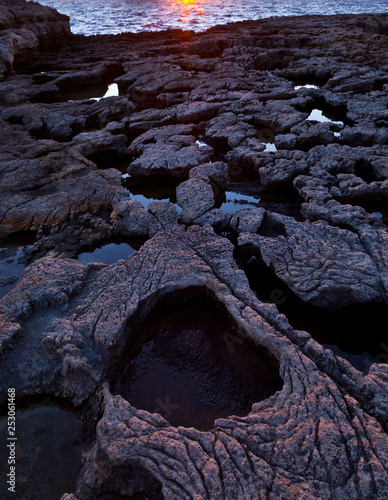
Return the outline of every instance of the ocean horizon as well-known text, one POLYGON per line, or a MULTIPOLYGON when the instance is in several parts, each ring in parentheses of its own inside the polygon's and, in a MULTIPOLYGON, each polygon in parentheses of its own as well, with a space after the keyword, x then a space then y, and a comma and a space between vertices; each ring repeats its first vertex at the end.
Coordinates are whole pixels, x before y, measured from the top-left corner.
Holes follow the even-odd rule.
POLYGON ((325 2, 314 0, 307 2, 303 0, 244 0, 93 0, 41 0, 40 3, 55 9, 71 18, 71 29, 74 34, 90 35, 103 34, 115 34, 126 32, 159 31, 170 29, 192 30, 198 32, 203 31, 213 26, 247 20, 255 20, 273 17, 313 15, 327 15, 373 13, 383 13, 388 12, 388 4, 386 0, 376 0, 367 3, 363 0, 329 0, 325 2))

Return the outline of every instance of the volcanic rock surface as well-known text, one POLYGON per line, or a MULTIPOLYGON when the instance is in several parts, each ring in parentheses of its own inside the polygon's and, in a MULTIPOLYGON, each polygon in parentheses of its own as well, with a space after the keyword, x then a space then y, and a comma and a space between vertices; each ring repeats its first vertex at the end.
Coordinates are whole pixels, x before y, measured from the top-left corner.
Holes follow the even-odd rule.
POLYGON ((307 332, 294 329, 276 305, 282 300, 276 288, 266 302, 249 286, 249 265, 263 266, 296 297, 310 305, 332 311, 356 305, 374 304, 386 309, 388 300, 388 58, 388 15, 315 16, 273 19, 216 27, 200 34, 179 31, 87 37, 69 35, 68 19, 47 8, 17 0, 12 5, 0 0, 2 57, 0 91, 0 244, 6 275, 0 281, 13 286, 0 302, 0 403, 5 409, 7 388, 14 387, 19 402, 32 397, 56 397, 76 405, 83 421, 83 462, 74 492, 64 492, 63 500, 145 498, 194 499, 385 499, 388 488, 388 348, 381 333, 380 348, 362 372, 327 345, 321 345, 307 332), (183 311, 220 310, 225 318, 224 333, 196 319, 191 329, 181 320, 176 340, 158 340, 156 352, 174 368, 176 380, 189 376, 193 365, 214 421, 211 430, 179 425, 181 408, 169 393, 162 393, 145 408, 135 406, 123 384, 128 353, 139 352, 138 366, 144 366, 149 332, 168 331, 168 317, 177 318, 180 300, 183 311), (80 263, 76 257, 83 251, 118 240, 136 248, 128 258, 107 266, 104 262, 80 263), (242 354, 251 349, 269 371, 260 390, 238 385, 252 376, 242 354), (19 281, 11 260, 12 248, 21 248, 24 270, 19 281), (239 399, 226 417, 217 408, 237 395, 239 399), (237 368, 216 350, 223 341, 237 368), (103 97, 111 83, 118 83, 119 96, 103 97), (138 186, 161 186, 153 195, 138 186), (175 195, 166 195, 165 185, 177 186, 175 195), (231 210, 224 209, 231 194, 236 201, 231 210), (160 310, 166 323, 157 323, 160 310))
POLYGON ((0 80, 13 71, 14 64, 30 62, 35 59, 41 49, 46 49, 61 46, 70 36, 69 18, 61 14, 54 10, 34 2, 27 2, 23 0, 12 0, 12 2, 5 0, 0 0, 0 80))

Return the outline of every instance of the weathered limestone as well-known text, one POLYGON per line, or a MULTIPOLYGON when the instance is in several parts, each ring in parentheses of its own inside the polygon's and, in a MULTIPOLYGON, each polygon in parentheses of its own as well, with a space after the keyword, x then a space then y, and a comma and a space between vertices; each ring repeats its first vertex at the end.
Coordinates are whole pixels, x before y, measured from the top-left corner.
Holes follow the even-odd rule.
MULTIPOLYGON (((330 309, 339 308, 349 304, 373 301, 387 301, 387 280, 380 272, 383 262, 377 263, 365 248, 357 235, 350 231, 331 226, 325 222, 305 223, 296 222, 291 218, 267 212, 256 234, 242 234, 239 239, 239 245, 243 248, 248 247, 250 252, 262 259, 293 291, 305 301, 330 309)), ((388 251, 386 231, 381 231, 381 257, 385 260, 388 251)))
POLYGON ((2 372, 21 395, 49 391, 80 404, 114 371, 108 369, 124 346, 123 325, 135 314, 145 315, 159 299, 176 290, 195 286, 209 290, 227 308, 243 335, 271 352, 280 361, 280 373, 284 382, 283 388, 272 397, 254 405, 249 416, 217 420, 214 431, 203 433, 193 429, 171 427, 163 417, 133 407, 119 396, 112 396, 105 382, 101 405, 103 415, 98 424, 95 445, 89 451, 78 485, 77 498, 87 498, 123 489, 133 490, 136 476, 120 480, 120 470, 140 466, 160 483, 164 497, 243 498, 266 496, 298 498, 302 491, 308 498, 351 497, 366 498, 382 488, 386 481, 384 448, 387 438, 381 425, 386 425, 386 397, 381 386, 386 375, 383 365, 373 368, 365 379, 340 358, 333 363, 322 357, 322 348, 305 333, 296 333, 265 304, 260 303, 251 291, 243 272, 237 268, 232 256, 233 247, 226 239, 215 236, 211 229, 174 227, 172 231, 157 235, 127 261, 110 266, 83 266, 70 260, 42 259, 31 266, 15 289, 1 302, 3 326, 8 333, 3 350, 2 372), (360 483, 357 470, 362 466, 366 477, 373 466, 373 479, 360 483), (340 372, 346 373, 348 389, 355 396, 344 395, 340 372), (22 375, 17 366, 26 356, 29 360, 22 375), (245 470, 244 480, 235 480, 245 470), (12 349, 18 337, 18 349, 12 349), (37 284, 31 289, 31 278, 37 284), (31 359, 32 344, 35 355, 31 359))
POLYGON ((213 151, 210 146, 201 147, 196 143, 195 132, 195 126, 191 125, 169 125, 158 129, 154 129, 138 137, 131 145, 130 150, 134 155, 140 157, 133 161, 127 171, 133 176, 146 176, 153 175, 166 176, 187 177, 190 170, 194 167, 209 160, 210 156, 213 151))
POLYGON ((183 223, 193 223, 211 209, 215 204, 215 198, 227 185, 227 181, 228 173, 226 164, 222 162, 217 162, 213 164, 206 164, 200 165, 191 169, 189 174, 190 178, 178 186, 176 190, 177 196, 177 203, 182 209, 181 219, 183 223))
POLYGON ((70 32, 69 18, 67 16, 60 14, 54 10, 37 4, 32 5, 22 0, 16 0, 11 3, 5 0, 0 1, 0 46, 1 50, 0 63, 0 80, 4 79, 4 77, 12 72, 14 62, 28 62, 37 57, 40 49, 45 49, 61 45, 69 38, 70 32))
MULTIPOLYGON (((0 247, 4 264, 20 245, 24 258, 0 283, 13 288, 0 300, 0 388, 14 386, 18 401, 25 397, 54 396, 70 401, 80 409, 84 423, 84 460, 75 491, 63 493, 62 500, 134 498, 205 499, 384 499, 388 486, 388 371, 382 329, 380 355, 366 358, 369 370, 362 373, 326 344, 291 326, 271 294, 267 302, 249 285, 247 266, 256 263, 310 307, 319 306, 329 311, 363 303, 388 307, 387 199, 388 193, 387 99, 388 89, 388 15, 320 16, 269 19, 212 28, 204 33, 175 31, 98 37, 70 36, 67 18, 34 3, 0 1, 0 43, 4 50, 0 66, 0 247), (121 366, 132 361, 124 356, 131 345, 150 348, 144 326, 161 308, 168 319, 177 298, 195 313, 198 303, 218 307, 237 334, 223 337, 231 354, 241 357, 240 344, 270 358, 280 385, 261 401, 258 397, 249 412, 217 419, 210 431, 171 424, 159 401, 152 412, 137 406, 117 390, 121 366), (85 250, 116 241, 130 246, 135 241, 128 258, 107 266, 92 254, 95 262, 85 265, 74 259, 85 250), (108 84, 117 82, 121 95, 102 99, 108 84), (226 202, 231 194, 240 198, 239 203, 226 202), (317 109, 321 122, 308 117, 317 109)), ((191 356, 204 363, 203 384, 209 371, 220 377, 224 360, 208 346, 199 327, 175 340, 170 354, 188 345, 191 356)), ((233 393, 234 380, 208 387, 214 401, 233 393)), ((187 380, 177 361, 176 378, 187 380)), ((7 392, 0 391, 0 404, 4 405, 7 392)))

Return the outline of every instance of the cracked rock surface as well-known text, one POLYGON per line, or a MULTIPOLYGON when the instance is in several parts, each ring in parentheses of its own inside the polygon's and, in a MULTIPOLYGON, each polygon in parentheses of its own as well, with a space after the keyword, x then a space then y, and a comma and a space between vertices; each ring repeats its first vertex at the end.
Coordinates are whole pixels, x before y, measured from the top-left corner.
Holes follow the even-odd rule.
MULTIPOLYGON (((7 387, 15 388, 18 403, 50 397, 74 405, 83 420, 82 460, 72 491, 63 491, 62 500, 139 498, 170 499, 384 499, 388 489, 388 366, 383 333, 380 338, 381 351, 363 372, 308 331, 293 329, 275 297, 265 302, 250 284, 249 265, 258 264, 306 305, 330 312, 371 304, 387 311, 388 293, 388 110, 388 14, 280 18, 216 27, 202 33, 175 31, 90 37, 70 35, 67 18, 39 5, 18 1, 0 2, 0 44, 23 35, 24 48, 2 51, 7 62, 0 62, 0 257, 5 270, 0 285, 7 286, 0 302, 0 406, 6 409, 7 387), (193 397, 187 384, 179 389, 189 403, 177 402, 172 381, 165 392, 147 402, 147 394, 165 379, 186 380, 193 372, 202 390, 201 396, 212 416, 210 428, 186 424, 193 397), (133 251, 109 265, 97 256, 87 265, 78 260, 79 253, 112 244, 129 244, 133 251), (262 387, 252 390, 249 355, 259 358, 262 387), (207 308, 224 317, 217 330, 205 316, 207 308), (130 399, 135 387, 143 387, 141 405, 130 399), (116 83, 119 95, 103 96, 116 83), (221 404, 229 411, 218 413, 221 404)), ((27 489, 24 498, 39 498, 27 489)), ((364 335, 366 353, 369 332, 364 335)), ((377 329, 371 316, 370 329, 377 329)))

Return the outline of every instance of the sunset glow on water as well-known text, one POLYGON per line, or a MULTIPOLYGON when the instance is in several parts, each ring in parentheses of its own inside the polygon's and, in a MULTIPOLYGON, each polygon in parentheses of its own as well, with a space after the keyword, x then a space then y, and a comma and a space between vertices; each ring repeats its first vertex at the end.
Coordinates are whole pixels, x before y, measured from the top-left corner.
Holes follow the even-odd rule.
POLYGON ((89 35, 126 32, 157 31, 176 28, 203 31, 213 26, 233 22, 283 16, 315 14, 375 13, 388 11, 388 5, 386 0, 376 0, 369 2, 358 0, 351 2, 347 0, 328 0, 323 3, 318 0, 312 0, 308 2, 304 0, 180 0, 81 0, 41 0, 41 3, 56 9, 60 12, 70 16, 73 33, 89 35))

